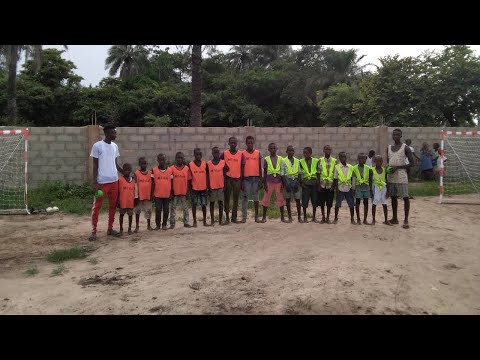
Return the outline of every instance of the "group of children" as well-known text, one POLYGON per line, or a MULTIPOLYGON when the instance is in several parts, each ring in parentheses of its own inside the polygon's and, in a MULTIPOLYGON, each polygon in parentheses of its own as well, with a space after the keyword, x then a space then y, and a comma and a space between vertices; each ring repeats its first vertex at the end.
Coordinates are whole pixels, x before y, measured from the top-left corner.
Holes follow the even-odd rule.
POLYGON ((375 224, 376 205, 382 204, 386 224, 391 225, 387 217, 387 190, 386 169, 381 156, 371 154, 374 166, 366 165, 367 158, 366 154, 358 154, 358 164, 352 165, 346 162, 347 157, 345 152, 340 152, 338 160, 331 156, 332 149, 328 144, 323 148, 324 156, 320 158, 312 158, 312 148, 304 147, 302 159, 296 159, 293 145, 286 148, 287 157, 278 156, 276 143, 270 143, 268 147, 269 155, 263 158, 260 152, 254 148, 255 142, 253 136, 247 136, 246 141, 246 149, 242 151, 237 149, 237 140, 234 136, 229 139, 229 148, 221 153, 218 147, 212 148, 212 159, 206 162, 202 159, 202 150, 195 148, 193 154, 195 159, 186 166, 184 153, 180 152, 176 153, 174 165, 168 167, 166 156, 158 153, 157 159, 158 165, 151 170, 147 170, 147 161, 143 156, 138 160, 139 169, 132 174, 132 165, 127 163, 122 166, 124 175, 118 181, 119 185, 120 233, 123 233, 123 215, 128 214, 128 233, 132 233, 133 213, 137 217, 134 232, 138 232, 140 215, 144 211, 148 230, 153 230, 151 225, 152 201, 155 207, 155 230, 166 230, 169 217, 171 230, 175 227, 176 212, 179 205, 183 211, 183 222, 185 227, 197 227, 197 205, 202 207, 204 226, 213 226, 215 222, 215 202, 218 202, 218 216, 220 225, 226 225, 231 222, 246 223, 249 197, 253 197, 255 222, 264 223, 273 192, 276 196, 276 203, 280 210, 281 222, 292 223, 291 198, 295 199, 299 223, 308 223, 307 210, 310 202, 313 208, 312 221, 322 223, 331 223, 330 214, 336 192, 334 224, 338 222, 338 214, 344 198, 349 206, 352 224, 361 225, 360 214, 360 202, 364 204, 363 224, 375 224), (264 195, 261 202, 263 210, 261 220, 259 216, 259 191, 264 188, 264 195), (372 223, 367 222, 369 198, 372 198, 372 223), (242 191, 242 220, 237 217, 238 203, 242 191), (193 225, 189 225, 188 196, 191 200, 193 225), (319 205, 322 216, 321 222, 316 220, 316 209, 319 205), (210 225, 207 221, 207 202, 210 202, 210 225), (232 215, 230 219, 230 200, 233 196, 232 215), (354 217, 354 210, 356 210, 356 223, 354 217), (285 202, 288 219, 285 215, 285 202), (225 210, 225 222, 222 218, 225 210))

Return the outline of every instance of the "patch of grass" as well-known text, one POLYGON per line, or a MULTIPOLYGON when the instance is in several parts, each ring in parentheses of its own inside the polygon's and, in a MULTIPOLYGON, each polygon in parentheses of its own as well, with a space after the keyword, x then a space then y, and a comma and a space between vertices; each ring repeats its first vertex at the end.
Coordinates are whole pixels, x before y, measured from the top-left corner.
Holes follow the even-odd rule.
POLYGON ((409 195, 414 196, 438 196, 439 192, 438 187, 438 185, 436 181, 422 181, 418 182, 413 182, 409 183, 409 195))
POLYGON ((89 258, 88 261, 90 264, 95 265, 99 262, 98 261, 97 258, 89 258))
POLYGON ((49 262, 56 263, 60 263, 67 260, 76 259, 80 259, 84 258, 88 255, 87 254, 85 249, 79 246, 68 249, 53 250, 47 255, 47 259, 49 262))
MULTIPOLYGON (((57 206, 61 211, 81 215, 90 214, 93 201, 93 191, 89 184, 78 185, 66 184, 56 181, 58 182, 46 182, 40 186, 29 191, 29 208, 42 209, 49 207, 57 206)), ((101 211, 108 211, 108 201, 104 201, 101 211)))
POLYGON ((59 263, 52 271, 52 276, 58 276, 63 275, 63 273, 69 272, 63 263, 59 263))
POLYGON ((31 265, 26 271, 27 276, 34 276, 39 273, 39 271, 37 267, 37 265, 31 265))
POLYGON ((301 298, 299 297, 297 298, 295 303, 295 307, 298 308, 305 310, 311 310, 314 303, 314 302, 311 296, 310 296, 306 298, 301 298))

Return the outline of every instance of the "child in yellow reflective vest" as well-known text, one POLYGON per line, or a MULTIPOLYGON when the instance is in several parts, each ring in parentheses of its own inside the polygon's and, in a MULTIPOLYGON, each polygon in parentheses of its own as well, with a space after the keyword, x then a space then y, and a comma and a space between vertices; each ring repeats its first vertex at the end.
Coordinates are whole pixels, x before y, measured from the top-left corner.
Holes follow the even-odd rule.
POLYGON ((289 220, 287 221, 292 223, 292 216, 290 202, 292 195, 295 199, 297 210, 298 222, 302 224, 300 199, 301 197, 301 187, 299 182, 300 168, 300 162, 298 158, 294 157, 295 150, 292 145, 288 146, 286 151, 288 156, 284 158, 281 165, 283 174, 282 178, 284 186, 284 197, 286 201, 287 211, 289 220))
POLYGON ((373 197, 372 204, 372 225, 376 224, 375 223, 376 206, 381 203, 383 208, 384 216, 385 219, 384 224, 388 225, 392 225, 388 219, 387 198, 388 200, 389 194, 387 188, 387 184, 386 169, 382 167, 383 159, 381 155, 376 155, 374 158, 375 167, 372 167, 371 171, 372 173, 373 197))
POLYGON ((263 212, 262 223, 266 223, 266 215, 270 202, 271 197, 274 191, 275 192, 277 205, 280 209, 281 217, 281 222, 287 222, 284 217, 284 201, 282 193, 282 179, 281 166, 282 158, 276 154, 277 150, 277 147, 275 143, 269 143, 268 150, 270 155, 265 157, 264 162, 264 186, 265 192, 262 200, 263 212))
POLYGON ((366 161, 367 157, 364 153, 360 153, 357 157, 358 164, 354 166, 353 177, 353 186, 355 190, 355 198, 356 200, 355 207, 357 219, 357 225, 361 225, 360 214, 359 212, 360 208, 360 203, 363 198, 364 210, 363 224, 368 225, 370 224, 367 222, 368 210, 368 201, 371 196, 372 180, 372 174, 370 170, 370 166, 366 165, 366 161))
POLYGON ((308 223, 306 212, 310 199, 313 209, 313 216, 312 220, 316 222, 317 193, 317 169, 318 159, 312 157, 312 147, 305 147, 303 151, 304 158, 300 160, 300 169, 301 167, 300 181, 302 189, 302 204, 304 217, 303 220, 304 223, 308 223))
POLYGON ((320 206, 322 215, 322 219, 319 223, 330 223, 330 213, 333 206, 334 191, 333 182, 334 170, 337 160, 331 156, 332 150, 331 145, 325 145, 323 149, 324 156, 319 159, 318 164, 317 176, 318 180, 318 206, 320 206), (327 215, 325 218, 325 204, 327 208, 327 215))
POLYGON ((334 188, 336 188, 337 194, 335 210, 335 218, 333 223, 336 224, 338 221, 338 215, 341 204, 344 198, 345 198, 349 207, 351 218, 351 223, 355 225, 354 216, 354 203, 352 187, 351 181, 353 173, 353 165, 345 163, 347 157, 345 152, 340 152, 339 157, 340 163, 335 166, 334 177, 334 188))

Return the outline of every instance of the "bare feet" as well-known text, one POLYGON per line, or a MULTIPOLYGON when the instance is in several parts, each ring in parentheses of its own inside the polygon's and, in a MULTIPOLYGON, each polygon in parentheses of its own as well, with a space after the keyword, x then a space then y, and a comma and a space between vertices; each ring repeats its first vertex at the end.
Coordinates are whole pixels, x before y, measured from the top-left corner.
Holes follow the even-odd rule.
POLYGON ((214 226, 215 221, 211 221, 210 226, 214 226))
POLYGON ((226 219, 225 221, 219 222, 220 227, 221 226, 224 226, 229 224, 229 221, 228 223, 226 219))
POLYGON ((262 223, 266 223, 266 218, 261 218, 263 219, 259 222, 262 223))
POLYGON ((329 221, 331 220, 327 218, 326 221, 327 224, 331 224, 333 222, 329 221))
POLYGON ((376 223, 375 219, 374 221, 373 219, 370 225, 375 225, 376 223))
POLYGON ((292 217, 289 217, 287 222, 290 223, 294 222, 293 221, 292 217))
POLYGON ((326 222, 325 218, 321 218, 323 219, 320 221, 320 225, 321 224, 327 223, 326 222))
POLYGON ((172 229, 176 228, 175 227, 175 224, 171 224, 169 228, 172 229))
POLYGON ((131 235, 132 233, 132 231, 129 227, 128 232, 128 234, 131 235))
POLYGON ((356 225, 357 225, 357 224, 354 219, 351 219, 351 224, 356 225))
POLYGON ((334 219, 333 224, 337 224, 338 223, 338 219, 334 219))
POLYGON ((167 230, 167 227, 165 223, 163 226, 162 224, 162 230, 165 230, 163 231, 167 230))
POLYGON ((258 217, 255 217, 255 221, 256 223, 260 223, 260 221, 258 217))
POLYGON ((205 221, 204 220, 203 225, 204 227, 208 227, 213 226, 213 224, 209 224, 205 221))
POLYGON ((364 220, 363 223, 365 225, 370 225, 370 222, 369 224, 367 220, 364 220))
POLYGON ((92 233, 88 239, 90 241, 95 241, 97 240, 96 233, 92 233))
POLYGON ((306 218, 304 218, 303 223, 309 223, 310 221, 306 218))
POLYGON ((386 221, 384 221, 383 224, 387 225, 392 226, 392 223, 388 220, 386 221))
POLYGON ((391 219, 388 221, 392 224, 399 224, 398 220, 392 219, 391 219))
POLYGON ((157 231, 161 229, 161 227, 160 226, 156 226, 154 229, 154 230, 158 230, 157 231))
POLYGON ((292 222, 285 219, 286 218, 281 218, 281 221, 285 223, 287 223, 292 222))
POLYGON ((359 219, 357 219, 357 225, 361 225, 361 220, 359 219))
POLYGON ((409 229, 409 226, 408 222, 404 222, 403 226, 401 226, 405 229, 409 229))
POLYGON ((137 226, 134 231, 134 233, 138 233, 139 229, 137 226))
POLYGON ((303 223, 304 222, 302 218, 300 216, 298 219, 298 223, 303 223))
POLYGON ((147 230, 152 231, 153 229, 150 225, 149 227, 148 225, 147 230))
POLYGON ((193 226, 187 223, 183 225, 185 226, 183 227, 187 228, 191 228, 193 226))
POLYGON ((193 223, 193 227, 196 228, 197 227, 197 223, 195 220, 193 223))

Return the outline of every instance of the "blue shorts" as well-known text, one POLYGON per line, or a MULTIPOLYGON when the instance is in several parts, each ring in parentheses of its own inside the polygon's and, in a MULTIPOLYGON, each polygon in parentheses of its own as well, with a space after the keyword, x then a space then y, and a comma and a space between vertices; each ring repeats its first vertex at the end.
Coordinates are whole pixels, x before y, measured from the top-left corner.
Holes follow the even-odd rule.
POLYGON ((343 200, 345 198, 349 207, 350 208, 354 208, 354 200, 353 195, 351 191, 345 192, 339 191, 337 192, 336 203, 336 207, 340 208, 343 200))

